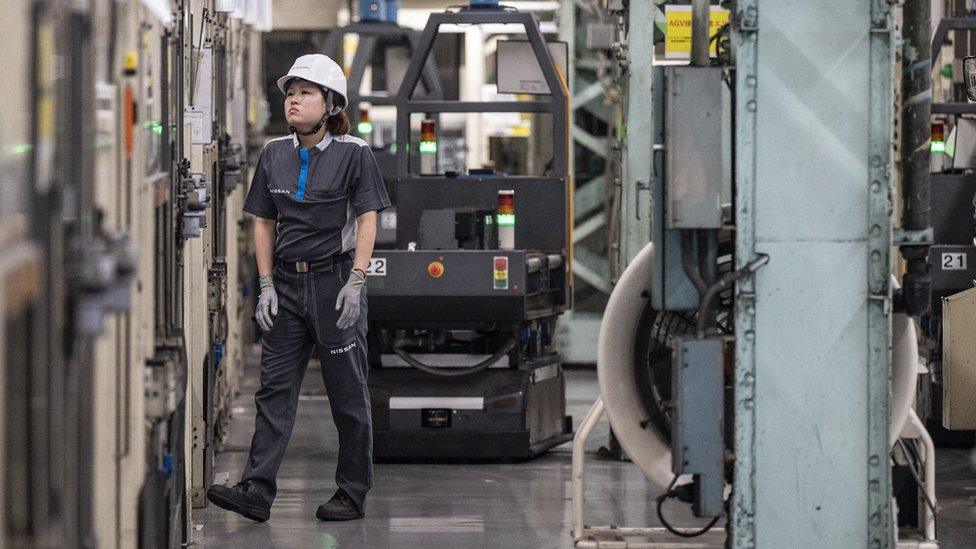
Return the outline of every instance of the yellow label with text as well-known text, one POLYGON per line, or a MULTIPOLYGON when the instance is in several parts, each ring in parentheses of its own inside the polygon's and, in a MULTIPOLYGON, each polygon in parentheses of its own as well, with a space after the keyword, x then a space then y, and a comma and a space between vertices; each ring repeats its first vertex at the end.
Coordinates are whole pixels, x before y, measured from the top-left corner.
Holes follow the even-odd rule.
MULTIPOLYGON (((668 5, 665 8, 665 57, 669 59, 690 59, 691 47, 692 23, 692 6, 668 5)), ((720 28, 729 22, 729 11, 712 5, 710 17, 710 38, 714 37, 720 28)), ((714 57, 717 53, 717 41, 711 41, 710 46, 710 55, 714 57)))

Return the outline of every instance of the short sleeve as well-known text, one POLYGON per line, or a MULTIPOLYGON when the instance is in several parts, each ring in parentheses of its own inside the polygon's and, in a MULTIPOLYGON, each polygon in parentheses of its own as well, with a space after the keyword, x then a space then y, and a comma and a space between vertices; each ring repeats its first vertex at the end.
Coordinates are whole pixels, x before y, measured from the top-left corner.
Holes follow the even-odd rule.
POLYGON ((243 210, 256 216, 269 219, 277 219, 278 212, 268 188, 267 165, 267 146, 262 151, 253 175, 251 183, 244 205, 243 210))
POLYGON ((381 211, 391 205, 389 197, 381 173, 371 150, 368 146, 359 146, 358 169, 356 173, 356 179, 353 183, 351 202, 356 216, 372 211, 381 211))

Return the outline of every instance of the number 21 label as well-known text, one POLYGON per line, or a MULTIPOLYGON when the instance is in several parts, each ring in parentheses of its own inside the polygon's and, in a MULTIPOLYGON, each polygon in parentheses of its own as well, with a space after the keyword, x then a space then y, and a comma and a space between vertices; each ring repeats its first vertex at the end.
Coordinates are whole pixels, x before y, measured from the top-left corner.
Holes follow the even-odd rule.
POLYGON ((942 253, 942 270, 967 270, 967 253, 942 253))

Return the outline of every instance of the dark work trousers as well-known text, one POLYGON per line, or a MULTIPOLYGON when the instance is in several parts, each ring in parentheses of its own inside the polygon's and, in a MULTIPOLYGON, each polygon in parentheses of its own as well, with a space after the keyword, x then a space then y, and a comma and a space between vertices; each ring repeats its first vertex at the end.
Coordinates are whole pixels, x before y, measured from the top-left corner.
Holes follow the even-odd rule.
POLYGON ((257 412, 249 456, 242 480, 247 481, 271 504, 276 496, 276 476, 291 435, 304 374, 314 348, 320 361, 323 378, 339 440, 339 449, 335 480, 363 512, 366 494, 372 484, 372 435, 371 414, 367 385, 367 315, 365 286, 361 298, 361 315, 357 323, 342 331, 336 325, 340 312, 335 310, 338 293, 350 276, 351 262, 345 261, 319 272, 295 273, 276 266, 273 275, 280 306, 271 331, 263 337, 260 374, 260 387, 255 396, 257 412))

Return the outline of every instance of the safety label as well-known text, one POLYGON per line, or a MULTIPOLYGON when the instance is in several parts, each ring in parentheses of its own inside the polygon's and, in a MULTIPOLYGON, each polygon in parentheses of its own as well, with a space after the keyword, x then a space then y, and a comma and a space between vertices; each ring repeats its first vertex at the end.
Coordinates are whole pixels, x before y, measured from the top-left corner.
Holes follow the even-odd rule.
MULTIPOLYGON (((692 23, 692 5, 665 5, 665 59, 690 59, 691 49, 692 23)), ((720 28, 729 22, 729 11, 712 5, 710 15, 710 38, 714 37, 720 28)), ((710 44, 710 55, 714 58, 717 54, 717 41, 712 40, 710 44)))
POLYGON ((184 121, 191 126, 191 134, 192 144, 209 144, 212 139, 212 128, 206 113, 202 110, 193 109, 188 107, 184 113, 184 121))
POLYGON ((505 290, 509 288, 509 261, 507 256, 497 256, 493 258, 493 288, 496 290, 505 290))

